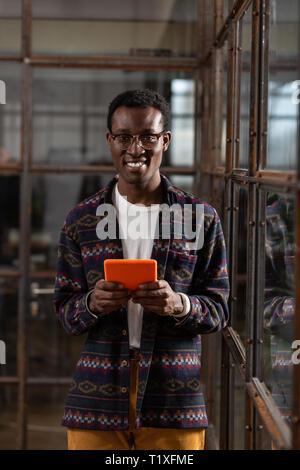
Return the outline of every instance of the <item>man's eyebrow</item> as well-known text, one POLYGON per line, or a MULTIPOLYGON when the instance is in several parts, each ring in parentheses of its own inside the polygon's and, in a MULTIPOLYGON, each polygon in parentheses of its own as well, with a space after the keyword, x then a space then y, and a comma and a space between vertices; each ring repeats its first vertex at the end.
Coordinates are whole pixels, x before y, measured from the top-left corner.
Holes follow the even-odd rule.
MULTIPOLYGON (((148 129, 143 129, 140 133, 140 134, 147 133, 157 133, 157 131, 151 128, 146 128, 148 129)), ((130 129, 123 128, 119 128, 115 131, 117 132, 121 132, 131 134, 131 133, 130 129)))

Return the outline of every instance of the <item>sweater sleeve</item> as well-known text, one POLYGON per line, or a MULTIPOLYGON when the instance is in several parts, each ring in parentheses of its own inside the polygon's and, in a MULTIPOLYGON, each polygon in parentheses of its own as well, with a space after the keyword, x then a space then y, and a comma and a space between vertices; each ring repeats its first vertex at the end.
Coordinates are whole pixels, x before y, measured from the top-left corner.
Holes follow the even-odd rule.
POLYGON ((176 325, 178 328, 183 327, 194 332, 196 331, 200 334, 209 333, 219 331, 227 326, 229 321, 228 298, 230 289, 227 269, 226 250, 225 241, 220 220, 216 211, 212 209, 213 212, 208 214, 209 223, 205 224, 204 245, 198 252, 198 258, 195 269, 189 296, 191 306, 189 314, 180 322, 176 325))
POLYGON ((101 315, 92 315, 87 308, 86 303, 86 297, 89 291, 85 275, 77 233, 76 224, 72 222, 70 213, 62 227, 58 248, 58 255, 54 297, 53 301, 55 310, 65 330, 68 334, 77 335, 84 333, 91 327, 97 323, 101 315))

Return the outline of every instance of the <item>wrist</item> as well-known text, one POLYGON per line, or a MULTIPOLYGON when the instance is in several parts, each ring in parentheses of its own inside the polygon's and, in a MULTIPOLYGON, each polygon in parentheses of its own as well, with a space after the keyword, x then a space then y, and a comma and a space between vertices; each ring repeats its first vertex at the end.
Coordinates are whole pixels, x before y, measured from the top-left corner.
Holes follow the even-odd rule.
POLYGON ((182 314, 184 310, 184 307, 183 300, 180 294, 176 293, 177 300, 176 304, 174 308, 173 316, 176 316, 182 314))
POLYGON ((93 289, 87 293, 85 301, 86 308, 87 310, 92 316, 97 317, 96 312, 97 314, 97 310, 94 304, 93 305, 92 297, 94 293, 94 289, 93 289))
POLYGON ((178 321, 180 320, 180 321, 185 317, 186 317, 190 310, 190 302, 188 296, 182 293, 180 293, 176 294, 180 297, 180 301, 182 306, 180 309, 180 312, 176 313, 174 312, 172 316, 178 321))

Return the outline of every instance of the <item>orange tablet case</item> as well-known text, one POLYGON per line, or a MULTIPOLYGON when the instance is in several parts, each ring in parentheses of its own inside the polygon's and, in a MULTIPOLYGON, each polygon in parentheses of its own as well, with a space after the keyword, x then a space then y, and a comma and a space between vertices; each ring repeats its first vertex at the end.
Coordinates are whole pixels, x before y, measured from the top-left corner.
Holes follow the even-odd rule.
POLYGON ((104 261, 104 266, 105 280, 115 282, 119 282, 123 284, 125 288, 132 290, 136 290, 141 283, 152 282, 157 280, 157 264, 156 260, 132 259, 109 259, 104 261))

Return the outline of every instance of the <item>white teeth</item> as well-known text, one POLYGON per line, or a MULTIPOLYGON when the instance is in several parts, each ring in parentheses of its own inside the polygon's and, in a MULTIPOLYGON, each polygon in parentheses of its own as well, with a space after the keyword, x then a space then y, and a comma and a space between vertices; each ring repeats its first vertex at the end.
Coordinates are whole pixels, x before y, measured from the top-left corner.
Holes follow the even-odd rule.
POLYGON ((127 165, 131 167, 140 167, 145 163, 143 162, 135 162, 137 163, 133 162, 127 162, 127 165))

